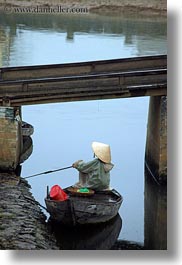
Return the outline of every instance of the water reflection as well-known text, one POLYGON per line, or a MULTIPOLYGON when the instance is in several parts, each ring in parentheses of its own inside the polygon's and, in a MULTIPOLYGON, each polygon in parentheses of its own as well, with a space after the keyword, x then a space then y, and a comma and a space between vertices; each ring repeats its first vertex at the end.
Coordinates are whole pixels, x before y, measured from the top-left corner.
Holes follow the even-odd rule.
POLYGON ((155 18, 155 22, 151 19, 135 17, 131 17, 118 16, 112 17, 96 15, 55 15, 47 14, 46 16, 38 14, 9 14, 0 13, 0 45, 3 47, 0 50, 0 65, 6 66, 11 65, 16 65, 54 63, 105 59, 103 49, 110 53, 110 58, 130 57, 140 55, 156 54, 156 49, 158 54, 166 53, 166 39, 167 31, 165 19, 155 18), (113 41, 108 43, 108 38, 113 41), (71 51, 73 46, 75 52, 71 51), (110 51, 112 47, 112 54, 110 51))
POLYGON ((63 225, 52 223, 50 220, 49 225, 56 238, 58 246, 62 249, 67 250, 105 250, 110 249, 116 242, 121 230, 122 226, 122 220, 119 213, 115 218, 108 222, 95 225, 86 225, 71 227, 67 227, 63 225))
POLYGON ((4 65, 8 65, 10 53, 10 50, 13 42, 13 38, 9 32, 4 28, 0 25, 0 66, 4 65))
POLYGON ((39 30, 59 32, 66 32, 72 39, 76 33, 87 33, 120 35, 121 34, 125 35, 127 39, 133 35, 137 35, 154 37, 159 36, 165 36, 167 32, 166 29, 166 20, 159 17, 155 19, 155 24, 153 19, 146 18, 142 19, 141 17, 135 16, 130 15, 129 17, 119 16, 104 16, 89 14, 91 15, 65 15, 63 14, 58 16, 49 14, 44 15, 30 14, 11 14, 11 16, 1 13, 0 19, 0 23, 3 27, 7 27, 14 28, 14 35, 24 29, 39 30), (147 28, 145 24, 145 23, 147 23, 147 28), (160 23, 160 29, 158 28, 160 23))

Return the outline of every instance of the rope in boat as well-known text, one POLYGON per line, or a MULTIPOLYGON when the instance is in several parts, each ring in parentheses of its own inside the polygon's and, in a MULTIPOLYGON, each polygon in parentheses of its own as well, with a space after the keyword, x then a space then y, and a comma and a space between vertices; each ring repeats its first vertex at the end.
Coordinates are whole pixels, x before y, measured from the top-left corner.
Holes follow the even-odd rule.
POLYGON ((38 202, 31 198, 26 196, 27 195, 22 194, 25 199, 26 200, 33 204, 33 205, 37 205, 41 207, 48 212, 47 208, 42 205, 38 202))

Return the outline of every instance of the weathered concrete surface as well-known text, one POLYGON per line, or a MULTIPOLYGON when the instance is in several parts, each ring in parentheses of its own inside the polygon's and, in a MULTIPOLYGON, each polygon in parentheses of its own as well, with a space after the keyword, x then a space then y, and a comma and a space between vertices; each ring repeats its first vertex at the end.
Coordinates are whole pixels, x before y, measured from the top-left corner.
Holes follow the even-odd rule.
POLYGON ((168 97, 165 96, 161 97, 150 97, 150 101, 148 119, 147 135, 146 150, 145 159, 147 167, 156 180, 161 184, 163 184, 167 182, 167 98, 168 97))
POLYGON ((6 169, 4 170, 10 169, 10 170, 16 168, 19 162, 20 155, 22 146, 21 135, 21 126, 20 122, 16 119, 16 108, 12 107, 6 107, 0 106, 0 169, 6 169))
POLYGON ((155 182, 147 172, 145 172, 145 196, 144 205, 145 211, 144 222, 145 226, 144 233, 144 241, 145 249, 150 250, 167 250, 167 188, 166 186, 156 185, 156 183, 155 182))
POLYGON ((0 106, 0 170, 7 172, 8 171, 14 171, 19 164, 24 162, 31 155, 33 148, 33 144, 32 140, 30 136, 33 132, 33 126, 24 122, 22 123, 21 116, 20 118, 21 112, 21 107, 10 107, 0 106))
POLYGON ((54 238, 50 233, 45 221, 46 217, 40 209, 32 195, 30 191, 30 187, 27 181, 19 178, 13 174, 0 173, 0 249, 32 250, 45 249, 57 249, 56 242, 54 238))

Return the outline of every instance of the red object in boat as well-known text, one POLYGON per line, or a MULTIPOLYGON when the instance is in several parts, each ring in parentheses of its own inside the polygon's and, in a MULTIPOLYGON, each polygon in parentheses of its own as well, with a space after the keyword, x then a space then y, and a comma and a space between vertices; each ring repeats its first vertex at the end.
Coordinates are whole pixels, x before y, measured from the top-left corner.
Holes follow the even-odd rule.
POLYGON ((51 188, 50 193, 50 198, 54 200, 61 201, 67 200, 68 199, 68 195, 63 191, 59 185, 55 185, 51 188))

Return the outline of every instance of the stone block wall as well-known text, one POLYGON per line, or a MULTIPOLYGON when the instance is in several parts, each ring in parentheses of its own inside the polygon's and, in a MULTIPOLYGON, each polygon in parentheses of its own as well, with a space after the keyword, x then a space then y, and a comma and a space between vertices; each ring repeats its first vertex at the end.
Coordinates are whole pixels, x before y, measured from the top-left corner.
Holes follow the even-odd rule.
POLYGON ((20 155, 21 149, 21 126, 20 122, 16 119, 16 109, 13 107, 4 107, 0 106, 0 169, 3 170, 14 170, 18 164, 19 162, 20 155))

